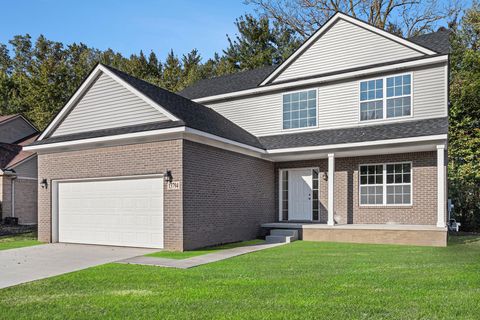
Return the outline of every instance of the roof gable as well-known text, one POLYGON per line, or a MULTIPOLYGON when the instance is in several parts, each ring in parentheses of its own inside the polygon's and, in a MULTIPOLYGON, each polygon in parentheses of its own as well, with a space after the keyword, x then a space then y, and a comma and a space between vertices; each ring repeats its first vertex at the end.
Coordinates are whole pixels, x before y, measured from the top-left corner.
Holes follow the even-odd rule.
POLYGON ((370 25, 364 22, 341 13, 337 13, 315 33, 297 50, 262 82, 261 85, 318 75, 366 66, 376 63, 392 62, 404 59, 433 55, 437 53, 420 45, 370 25))
POLYGON ((54 137, 98 130, 115 128, 130 125, 179 120, 162 107, 136 90, 113 73, 103 65, 97 65, 84 82, 45 130, 39 138, 41 140, 48 136, 54 137))

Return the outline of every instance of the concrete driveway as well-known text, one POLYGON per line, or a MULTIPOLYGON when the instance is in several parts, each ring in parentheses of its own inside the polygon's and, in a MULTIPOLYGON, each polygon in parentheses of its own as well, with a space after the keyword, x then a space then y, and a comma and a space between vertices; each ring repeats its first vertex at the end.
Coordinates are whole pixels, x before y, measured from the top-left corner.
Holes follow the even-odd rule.
POLYGON ((159 251, 159 249, 150 249, 104 246, 72 244, 63 244, 55 243, 0 251, 0 288, 4 288, 31 281, 50 277, 120 260, 142 255, 153 252, 159 251))

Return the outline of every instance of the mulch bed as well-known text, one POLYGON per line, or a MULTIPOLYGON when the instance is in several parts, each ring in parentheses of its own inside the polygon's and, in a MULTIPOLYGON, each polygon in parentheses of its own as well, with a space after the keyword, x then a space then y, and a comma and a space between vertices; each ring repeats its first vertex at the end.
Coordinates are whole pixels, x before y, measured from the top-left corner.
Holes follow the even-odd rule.
POLYGON ((10 225, 0 224, 0 236, 5 236, 10 235, 21 234, 25 233, 34 232, 38 229, 36 225, 10 225))

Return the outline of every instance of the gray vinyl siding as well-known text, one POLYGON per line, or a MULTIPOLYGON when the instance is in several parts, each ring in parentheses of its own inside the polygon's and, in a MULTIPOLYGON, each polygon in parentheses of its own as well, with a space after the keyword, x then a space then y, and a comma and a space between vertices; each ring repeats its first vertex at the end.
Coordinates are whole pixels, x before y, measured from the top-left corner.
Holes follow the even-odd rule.
MULTIPOLYGON (((260 136, 302 131, 282 131, 282 92, 275 93, 241 98, 211 104, 207 105, 212 108, 254 135, 260 136)), ((399 120, 400 119, 383 120, 364 122, 359 122, 359 79, 320 85, 318 89, 318 129, 331 129, 345 127, 351 127, 375 123, 385 123, 399 120)), ((426 119, 446 116, 446 100, 445 65, 437 65, 437 66, 411 71, 413 75, 413 116, 405 119, 426 119)), ((402 74, 410 71, 402 72, 389 74, 402 74)), ((382 73, 379 77, 388 75, 382 73)), ((372 75, 368 79, 377 77, 372 75)))
POLYGON ((342 19, 336 23, 277 77, 273 82, 281 81, 337 71, 374 64, 422 56, 422 54, 403 45, 372 32, 354 25, 342 19))
POLYGON ((0 142, 7 143, 14 143, 27 137, 35 133, 37 131, 24 120, 20 117, 15 119, 8 121, 0 125, 0 142))
POLYGON ((17 176, 22 177, 37 178, 37 156, 35 156, 18 165, 14 167, 15 173, 16 171, 17 176))
POLYGON ((127 126, 169 120, 166 116, 120 84, 103 72, 88 90, 65 119, 58 127, 51 136, 57 136, 82 132, 127 126))

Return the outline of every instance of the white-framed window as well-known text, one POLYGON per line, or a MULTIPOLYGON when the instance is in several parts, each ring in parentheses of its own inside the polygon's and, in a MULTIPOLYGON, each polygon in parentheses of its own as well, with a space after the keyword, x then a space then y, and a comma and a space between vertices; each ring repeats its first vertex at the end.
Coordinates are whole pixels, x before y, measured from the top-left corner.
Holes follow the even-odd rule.
POLYGON ((367 164, 359 166, 359 201, 361 206, 380 205, 412 205, 412 162, 401 162, 402 163, 367 164))
POLYGON ((317 126, 317 94, 316 89, 315 89, 283 94, 283 130, 313 127, 317 126))
POLYGON ((407 117, 412 115, 412 73, 405 74, 360 81, 360 121, 366 121, 382 119, 388 119, 402 117, 407 117))
POLYGON ((383 79, 373 79, 375 80, 364 81, 360 82, 360 119, 363 120, 383 119, 383 79))

